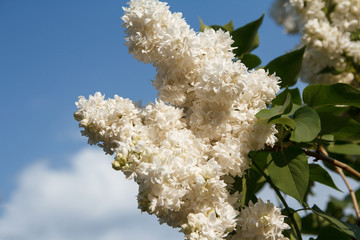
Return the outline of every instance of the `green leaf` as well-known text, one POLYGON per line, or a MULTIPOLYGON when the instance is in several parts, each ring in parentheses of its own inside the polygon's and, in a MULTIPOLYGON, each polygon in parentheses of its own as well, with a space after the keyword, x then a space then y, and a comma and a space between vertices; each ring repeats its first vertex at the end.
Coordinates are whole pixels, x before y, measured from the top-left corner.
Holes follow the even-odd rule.
POLYGON ((360 140, 360 124, 357 122, 353 120, 350 120, 347 125, 344 126, 339 130, 335 132, 332 132, 331 135, 333 135, 335 141, 348 141, 359 142, 360 140))
POLYGON ((316 109, 317 112, 332 113, 333 115, 340 116, 340 115, 343 116, 347 113, 346 112, 350 110, 350 108, 349 106, 339 105, 325 105, 323 106, 317 106, 316 109))
POLYGON ((251 54, 248 53, 246 54, 240 59, 242 63, 246 64, 245 65, 248 69, 252 69, 260 65, 261 64, 261 60, 258 56, 251 54))
POLYGON ((339 191, 341 191, 335 184, 332 178, 328 172, 318 164, 309 164, 310 179, 312 180, 328 186, 335 189, 339 191))
POLYGON ((347 84, 339 83, 330 85, 322 84, 318 84, 310 85, 305 88, 303 92, 303 99, 305 103, 309 106, 315 106, 338 105, 347 105, 356 107, 360 107, 360 90, 353 87, 347 84))
MULTIPOLYGON (((284 236, 289 238, 291 240, 298 240, 296 231, 292 220, 288 217, 284 219, 286 224, 287 223, 290 227, 290 229, 283 231, 284 236)), ((293 209, 289 208, 289 212, 288 209, 284 209, 281 211, 282 215, 288 216, 291 214, 292 214, 296 224, 300 230, 302 227, 301 223, 302 224, 300 215, 293 209)))
POLYGON ((285 193, 293 197, 301 203, 302 203, 307 189, 309 178, 309 173, 308 160, 303 150, 295 146, 290 146, 282 152, 271 152, 272 160, 269 164, 268 168, 270 177, 275 186, 285 193))
POLYGON ((319 71, 317 74, 323 74, 330 73, 334 75, 337 75, 342 73, 346 71, 344 70, 339 70, 334 67, 332 67, 326 66, 326 67, 319 71))
POLYGON ((242 194, 244 194, 244 204, 247 206, 250 200, 254 202, 254 201, 256 198, 256 192, 258 192, 263 186, 266 182, 261 173, 251 168, 247 171, 247 172, 244 178, 246 187, 246 191, 244 192, 243 190, 242 194))
POLYGON ((295 121, 287 116, 280 116, 282 117, 273 118, 268 121, 268 123, 273 124, 280 124, 285 126, 289 126, 290 128, 294 129, 296 128, 296 124, 295 121))
MULTIPOLYGON (((294 211, 294 209, 291 209, 294 219, 296 223, 300 230, 302 227, 302 226, 301 223, 302 225, 300 214, 299 216, 298 212, 294 211)), ((293 231, 292 230, 294 237, 296 233, 295 229, 294 224, 292 224, 290 225, 293 231)))
POLYGON ((344 212, 345 208, 350 204, 348 202, 334 198, 335 197, 330 196, 330 198, 328 201, 325 212, 329 215, 338 219, 340 219, 344 217, 344 212))
POLYGON ((315 239, 318 240, 351 240, 351 238, 346 234, 341 231, 340 231, 335 228, 328 226, 326 227, 321 229, 317 238, 315 239))
POLYGON ((270 119, 274 117, 282 115, 290 112, 292 108, 291 100, 291 96, 292 95, 288 94, 286 99, 283 105, 281 106, 276 106, 269 109, 264 109, 260 111, 256 114, 256 117, 260 118, 265 120, 270 119))
POLYGON ((258 34, 257 32, 262 22, 264 16, 263 14, 260 18, 254 21, 249 23, 242 27, 235 30, 231 33, 234 42, 231 47, 235 47, 237 48, 234 50, 235 56, 241 59, 243 55, 250 52, 254 49, 259 45, 259 39, 258 34))
POLYGON ((319 133, 321 129, 321 126, 320 119, 317 113, 314 109, 305 106, 298 109, 294 114, 294 120, 296 124, 296 128, 291 134, 290 140, 297 142, 309 142, 313 140, 319 133))
POLYGON ((356 41, 360 40, 360 29, 359 29, 355 30, 355 31, 351 33, 350 37, 351 41, 356 41))
POLYGON ((294 104, 292 104, 292 108, 290 112, 285 115, 289 116, 293 116, 297 110, 303 107, 302 105, 294 104))
POLYGON ((277 95, 275 99, 273 99, 272 104, 273 105, 283 105, 287 97, 288 92, 291 96, 291 99, 294 104, 296 104, 301 105, 302 103, 300 92, 298 88, 292 89, 290 89, 286 88, 285 90, 278 95, 277 95))
POLYGON ((269 109, 263 109, 256 114, 256 117, 263 119, 269 119, 273 117, 278 116, 284 113, 284 111, 283 106, 276 106, 269 109))
POLYGON ((223 27, 222 28, 231 33, 232 31, 233 33, 234 28, 232 20, 230 20, 227 24, 223 25, 223 27))
POLYGON ((319 116, 321 120, 321 134, 326 135, 332 135, 336 141, 360 141, 360 123, 350 118, 351 117, 333 115, 332 108, 329 108, 329 111, 325 112, 317 111, 319 116))
MULTIPOLYGON (((270 160, 271 162, 271 157, 270 152, 264 151, 252 151, 249 153, 249 157, 253 160, 251 161, 256 162, 257 166, 263 171, 266 171, 267 164, 270 160)), ((251 164, 252 169, 258 171, 257 168, 252 165, 251 164)))
MULTIPOLYGON (((242 178, 238 177, 234 177, 235 181, 233 184, 233 188, 231 189, 231 193, 237 191, 241 193, 241 197, 239 200, 240 206, 248 206, 249 201, 255 202, 257 201, 256 194, 259 190, 261 190, 266 181, 261 172, 255 167, 251 163, 251 168, 247 170, 245 175, 242 178)), ((266 167, 267 163, 267 158, 270 157, 270 153, 263 151, 253 151, 249 153, 249 157, 253 159, 251 160, 256 162, 263 172, 266 167)))
POLYGON ((331 0, 325 0, 325 5, 322 10, 323 10, 329 22, 333 21, 332 20, 330 16, 333 11, 335 10, 336 4, 337 3, 335 3, 331 0))
POLYGON ((350 224, 342 221, 329 215, 324 212, 319 208, 315 205, 310 209, 314 212, 314 213, 320 216, 329 222, 335 227, 339 230, 343 232, 349 236, 355 239, 360 239, 360 227, 354 224, 350 224))
POLYGON ((305 50, 305 46, 303 48, 296 50, 281 56, 273 60, 264 67, 264 68, 268 70, 270 74, 276 73, 277 76, 281 78, 280 88, 281 86, 281 88, 294 85, 297 81, 299 72, 300 72, 302 63, 303 55, 305 50))
POLYGON ((200 32, 204 32, 206 30, 204 29, 211 28, 210 26, 204 24, 204 23, 200 17, 199 16, 200 26, 200 32))
POLYGON ((310 213, 302 218, 301 220, 302 224, 302 233, 307 234, 317 235, 321 230, 323 228, 330 225, 328 222, 321 217, 313 213, 310 213))
POLYGON ((334 153, 348 155, 360 155, 360 145, 356 144, 332 144, 327 147, 327 149, 328 151, 334 153))
POLYGON ((321 121, 321 134, 327 134, 338 131, 339 130, 349 122, 350 118, 348 117, 343 116, 339 116, 344 111, 338 111, 344 108, 342 108, 337 107, 333 106, 325 106, 316 109, 321 121))

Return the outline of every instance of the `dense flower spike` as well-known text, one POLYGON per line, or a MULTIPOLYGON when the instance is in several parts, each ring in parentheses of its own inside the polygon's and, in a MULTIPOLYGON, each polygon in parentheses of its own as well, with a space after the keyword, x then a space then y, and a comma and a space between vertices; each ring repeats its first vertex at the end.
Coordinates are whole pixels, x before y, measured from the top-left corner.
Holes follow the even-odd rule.
POLYGON ((160 221, 174 227, 182 227, 184 232, 188 235, 189 239, 220 239, 236 227, 236 217, 238 213, 233 207, 237 198, 237 194, 230 195, 226 188, 226 184, 221 178, 224 174, 223 168, 213 159, 208 156, 208 146, 200 139, 195 137, 191 131, 187 129, 182 118, 183 114, 182 110, 165 104, 161 101, 149 105, 145 108, 141 109, 136 108, 130 100, 121 98, 117 96, 113 99, 106 100, 99 92, 87 100, 81 96, 77 104, 79 109, 75 114, 75 118, 80 121, 80 126, 84 128, 83 134, 89 137, 89 144, 98 144, 108 153, 117 153, 113 165, 114 169, 120 169, 130 178, 134 178, 139 185, 138 204, 142 211, 146 211, 159 217, 160 221))
POLYGON ((156 67, 157 73, 154 85, 158 90, 159 100, 143 108, 137 107, 129 100, 116 96, 112 99, 106 99, 99 92, 87 99, 80 97, 77 103, 78 110, 74 115, 84 129, 82 133, 89 138, 89 143, 99 145, 107 153, 116 155, 113 168, 124 172, 128 178, 133 178, 139 185, 138 203, 141 210, 158 216, 160 222, 175 227, 180 227, 187 239, 223 239, 236 228, 238 192, 230 194, 228 183, 223 180, 236 176, 242 176, 249 166, 248 151, 262 149, 265 144, 272 145, 276 142, 274 126, 257 121, 255 114, 271 102, 279 89, 279 78, 274 75, 270 75, 263 69, 250 71, 239 61, 233 62, 234 56, 231 45, 233 41, 228 32, 209 30, 197 34, 187 25, 180 13, 171 13, 167 4, 154 0, 132 0, 124 10, 125 14, 122 18, 127 35, 126 44, 135 58, 145 63, 151 63, 156 67))
POLYGON ((311 83, 334 83, 339 82, 348 83, 356 86, 360 86, 360 77, 354 69, 360 66, 360 39, 352 36, 360 29, 360 0, 332 0, 328 1, 322 0, 313 0, 309 1, 303 0, 277 0, 273 6, 271 13, 278 23, 283 24, 287 32, 293 32, 301 31, 302 35, 301 44, 307 46, 304 58, 302 70, 299 77, 304 81, 311 83))

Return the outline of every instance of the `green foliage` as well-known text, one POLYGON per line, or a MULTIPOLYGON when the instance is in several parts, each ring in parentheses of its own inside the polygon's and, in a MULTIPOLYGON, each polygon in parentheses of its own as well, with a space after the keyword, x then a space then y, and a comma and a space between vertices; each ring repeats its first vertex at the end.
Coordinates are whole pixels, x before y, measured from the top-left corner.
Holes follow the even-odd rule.
MULTIPOLYGON (((270 108, 260 111, 257 115, 260 121, 264 121, 276 125, 279 131, 279 150, 270 153, 271 158, 267 157, 268 166, 265 170, 269 176, 274 187, 291 196, 303 203, 305 196, 310 191, 307 186, 311 187, 310 182, 315 181, 340 191, 327 171, 318 164, 308 164, 308 160, 302 148, 308 148, 315 147, 319 144, 324 144, 330 154, 355 155, 360 154, 360 123, 353 119, 353 115, 349 114, 349 106, 336 104, 346 102, 355 107, 360 103, 360 96, 358 99, 358 90, 347 86, 339 89, 337 85, 333 87, 325 87, 331 91, 339 92, 342 88, 346 90, 346 94, 338 93, 338 102, 314 97, 309 94, 322 95, 322 91, 309 91, 304 93, 304 98, 311 99, 314 104, 309 104, 308 100, 303 100, 306 106, 302 106, 302 101, 299 90, 286 88, 274 99, 270 108)), ((317 211, 302 218, 302 232, 317 235, 319 239, 349 239, 350 234, 357 234, 357 226, 349 223, 355 223, 355 218, 351 215, 345 215, 345 208, 352 206, 348 196, 347 201, 343 200, 330 199, 325 215, 317 211), (338 219, 347 219, 348 223, 344 223, 338 219)), ((297 239, 295 233, 291 232, 287 236, 291 239, 297 239)), ((345 162, 351 166, 352 162, 345 162)))
POLYGON ((234 51, 237 58, 241 59, 244 55, 244 54, 249 53, 259 45, 259 41, 258 30, 262 23, 264 15, 263 14, 260 18, 254 21, 249 23, 244 26, 237 29, 232 32, 231 35, 233 38, 234 42, 232 46, 237 48, 234 51))
POLYGON ((329 215, 324 212, 319 208, 315 205, 310 209, 313 211, 313 212, 329 222, 330 223, 336 228, 342 232, 355 239, 360 239, 360 227, 356 225, 347 223, 340 220, 334 217, 329 215))
POLYGON ((334 153, 348 155, 346 154, 353 155, 360 155, 360 145, 352 143, 348 144, 330 144, 327 148, 328 151, 334 153))
POLYGON ((318 164, 309 164, 309 174, 310 172, 309 178, 312 180, 328 186, 335 189, 339 191, 341 191, 335 184, 332 178, 328 172, 318 164))
MULTIPOLYGON (((284 236, 285 236, 292 240, 296 240, 297 238, 296 232, 294 229, 294 225, 290 219, 291 218, 287 218, 286 217, 285 222, 292 228, 284 232, 284 236)), ((300 228, 302 227, 302 220, 299 214, 293 209, 289 209, 292 214, 297 226, 300 228)), ((282 213, 282 214, 286 215, 287 214, 287 210, 283 210, 282 213)))
POLYGON ((292 108, 291 99, 291 95, 289 94, 288 93, 286 99, 284 102, 282 106, 275 106, 269 109, 264 109, 260 111, 256 114, 257 117, 263 120, 269 120, 275 117, 278 117, 284 114, 286 114, 290 112, 292 108))
MULTIPOLYGON (((260 190, 261 190, 265 183, 266 183, 266 179, 263 176, 261 172, 252 165, 251 164, 251 168, 246 172, 245 177, 242 178, 241 187, 241 191, 242 197, 241 202, 240 202, 242 206, 247 206, 250 200, 253 202, 256 202, 256 193, 260 190)), ((252 161, 256 162, 257 166, 259 166, 262 171, 266 171, 267 161, 267 159, 271 157, 269 152, 261 151, 263 152, 250 152, 249 157, 252 158, 252 161)))
POLYGON ((334 68, 336 67, 331 67, 327 66, 325 67, 320 71, 316 74, 323 74, 330 73, 334 75, 337 75, 341 73, 345 72, 345 70, 341 70, 334 68))
POLYGON ((307 215, 303 217, 302 217, 301 221, 302 227, 302 232, 306 234, 310 234, 315 235, 319 234, 322 228, 326 227, 330 225, 328 222, 318 215, 314 214, 315 213, 311 213, 307 215))
POLYGON ((309 178, 309 170, 307 158, 303 150, 300 148, 294 146, 290 146, 281 152, 271 152, 271 160, 268 167, 270 177, 274 185, 282 191, 287 194, 293 197, 301 203, 302 203, 305 195, 308 184, 309 178))
POLYGON ((329 105, 347 105, 356 107, 360 107, 360 90, 353 87, 349 85, 341 83, 331 84, 333 85, 318 84, 310 85, 305 88, 303 92, 303 97, 304 103, 308 105, 308 106, 317 107, 329 105))
POLYGON ((274 100, 273 98, 272 104, 275 105, 283 105, 286 99, 288 94, 292 95, 291 96, 291 99, 294 104, 302 105, 301 95, 299 89, 295 88, 296 89, 291 89, 285 88, 274 100))
POLYGON ((333 2, 335 1, 329 0, 325 0, 325 5, 323 9, 323 11, 325 14, 329 22, 331 22, 332 21, 330 15, 335 9, 336 5, 337 4, 333 2))
POLYGON ((241 205, 243 206, 247 206, 250 200, 254 203, 257 201, 256 194, 263 186, 266 182, 262 175, 258 172, 252 168, 250 168, 242 179, 242 194, 241 205))
POLYGON ((320 231, 318 237, 317 236, 316 240, 350 240, 351 238, 346 234, 341 231, 336 229, 336 228, 330 226, 326 226, 326 227, 320 229, 320 231))
POLYGON ((350 203, 334 198, 335 197, 330 197, 330 198, 325 211, 327 214, 336 218, 341 219, 344 217, 344 210, 349 204, 350 203))
POLYGON ((294 121, 296 125, 295 129, 291 134, 290 140, 297 142, 309 142, 313 140, 319 133, 321 128, 320 119, 316 111, 309 107, 305 106, 300 108, 295 111, 294 116, 294 121))
POLYGON ((287 90, 287 92, 284 91, 283 95, 276 99, 274 103, 279 104, 283 101, 285 92, 287 94, 285 99, 282 105, 276 105, 269 109, 264 109, 260 111, 256 116, 260 119, 272 124, 279 124, 290 127, 292 130, 290 140, 296 142, 309 142, 315 139, 319 133, 321 129, 321 124, 320 119, 316 111, 311 108, 306 106, 302 107, 296 104, 293 104, 291 92, 294 96, 295 102, 298 103, 302 101, 299 99, 295 90, 291 91, 287 90))
MULTIPOLYGON (((303 102, 298 89, 290 89, 286 88, 274 99, 270 108, 262 110, 256 115, 260 121, 265 121, 271 124, 277 124, 279 142, 268 158, 268 166, 266 170, 274 187, 293 197, 301 203, 304 203, 305 196, 310 193, 313 181, 323 184, 340 191, 327 171, 318 164, 309 164, 303 148, 309 149, 315 148, 320 144, 325 146, 330 155, 356 169, 360 169, 360 158, 353 157, 360 154, 360 124, 356 118, 360 101, 359 90, 345 84, 334 84, 332 85, 317 85, 307 87, 303 93, 305 106, 301 106, 303 102), (349 109, 355 109, 354 114, 349 109), (329 94, 335 98, 328 98, 329 94)), ((303 232, 318 235, 318 239, 339 239, 348 239, 358 235, 358 227, 353 224, 357 221, 353 215, 346 214, 345 208, 352 206, 348 196, 347 201, 331 198, 325 212, 321 212, 316 207, 313 213, 302 218, 303 232), (347 221, 343 223, 340 219, 347 221), (327 233, 324 229, 329 229, 327 233), (329 232, 334 233, 329 236, 329 232)), ((288 237, 296 239, 293 231, 288 237)), ((330 165, 330 170, 335 168, 330 165)))
POLYGON ((287 127, 285 126, 289 127, 293 129, 296 129, 296 124, 294 120, 287 116, 281 116, 277 118, 274 118, 268 121, 269 124, 276 124, 281 125, 285 127, 287 127))
POLYGON ((296 50, 281 56, 273 60, 265 66, 266 67, 264 68, 268 70, 270 74, 277 73, 275 74, 281 78, 281 80, 280 87, 283 88, 289 86, 293 86, 297 81, 299 72, 300 72, 302 64, 303 55, 305 51, 305 47, 302 48, 297 50, 296 50))
POLYGON ((360 29, 355 30, 354 32, 352 32, 350 37, 351 41, 356 41, 360 40, 360 29))
POLYGON ((261 63, 261 59, 257 56, 253 54, 248 53, 244 54, 240 61, 245 64, 249 69, 252 69, 260 65, 261 63))
POLYGON ((331 135, 334 142, 335 141, 339 141, 356 142, 360 141, 360 123, 356 121, 350 117, 346 115, 346 107, 339 113, 337 113, 338 109, 342 109, 338 107, 327 106, 316 109, 321 121, 321 130, 320 135, 331 135))

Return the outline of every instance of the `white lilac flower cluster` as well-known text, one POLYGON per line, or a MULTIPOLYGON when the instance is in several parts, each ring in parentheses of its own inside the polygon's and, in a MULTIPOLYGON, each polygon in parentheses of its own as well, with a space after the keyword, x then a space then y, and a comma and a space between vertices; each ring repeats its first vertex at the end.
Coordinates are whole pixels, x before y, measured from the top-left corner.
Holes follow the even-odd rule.
POLYGON ((306 45, 307 47, 304 57, 302 70, 299 77, 304 81, 311 83, 332 83, 341 82, 359 86, 360 76, 356 75, 352 69, 354 64, 360 66, 360 41, 352 38, 352 34, 356 33, 360 28, 360 0, 276 0, 271 10, 272 17, 279 23, 284 25, 286 31, 290 33, 301 31, 302 36, 300 45, 306 45))
POLYGON ((270 10, 270 16, 279 24, 283 25, 286 33, 297 33, 300 31, 301 27, 301 18, 299 13, 296 8, 291 5, 290 6, 289 0, 275 0, 273 3, 272 7, 270 10))
POLYGON ((238 219, 237 232, 231 240, 282 240, 287 239, 282 234, 283 229, 289 229, 289 227, 284 221, 284 216, 282 216, 279 208, 274 207, 274 205, 268 201, 265 204, 260 198, 257 203, 253 204, 250 200, 249 207, 242 210, 238 219))
MULTIPOLYGON (((223 239, 236 228, 239 213, 237 210, 239 197, 237 192, 230 194, 231 178, 235 176, 242 176, 249 165, 248 153, 252 150, 260 150, 265 144, 272 145, 276 142, 275 127, 256 120, 255 114, 266 106, 275 96, 279 89, 279 78, 262 70, 249 71, 241 62, 235 61, 231 46, 233 42, 228 32, 209 30, 196 34, 187 24, 180 13, 171 13, 167 4, 154 0, 132 0, 124 10, 123 25, 127 34, 126 41, 129 51, 137 59, 145 63, 151 63, 158 69, 154 84, 159 92, 157 101, 143 108, 135 106, 131 100, 116 96, 112 99, 105 99, 104 95, 98 93, 88 98, 80 97, 77 103, 78 111, 73 115, 83 129, 81 133, 89 138, 89 143, 99 145, 107 154, 115 154, 113 168, 124 172, 128 178, 133 178, 139 185, 138 203, 141 210, 157 216, 161 222, 181 229, 187 239, 223 239)), ((276 228, 258 228, 259 235, 278 234, 278 229, 286 229, 282 216, 274 215, 275 219, 269 221, 278 223, 276 228)), ((273 205, 269 207, 277 211, 273 205)))

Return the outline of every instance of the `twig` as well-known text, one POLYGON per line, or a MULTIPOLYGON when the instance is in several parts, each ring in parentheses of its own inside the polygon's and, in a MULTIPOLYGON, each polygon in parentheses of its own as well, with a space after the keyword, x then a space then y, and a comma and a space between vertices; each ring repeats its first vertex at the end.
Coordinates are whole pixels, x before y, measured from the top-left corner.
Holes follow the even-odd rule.
POLYGON ((360 212, 359 208, 355 194, 355 193, 351 187, 342 169, 338 167, 335 168, 336 172, 338 172, 341 176, 345 183, 350 193, 351 198, 353 202, 356 214, 358 221, 360 218, 360 212))
POLYGON ((307 150, 304 150, 306 154, 306 155, 314 157, 319 160, 321 160, 329 163, 346 171, 356 177, 360 180, 360 173, 348 165, 341 162, 337 160, 327 156, 321 153, 307 150))
MULTIPOLYGON (((341 176, 347 187, 350 193, 351 198, 353 203, 357 218, 357 222, 358 221, 360 220, 360 212, 359 208, 355 194, 355 193, 351 187, 343 171, 343 169, 337 166, 335 166, 335 171, 341 176)), ((327 152, 323 147, 324 146, 320 146, 319 150, 324 156, 328 157, 328 153, 327 152)))

